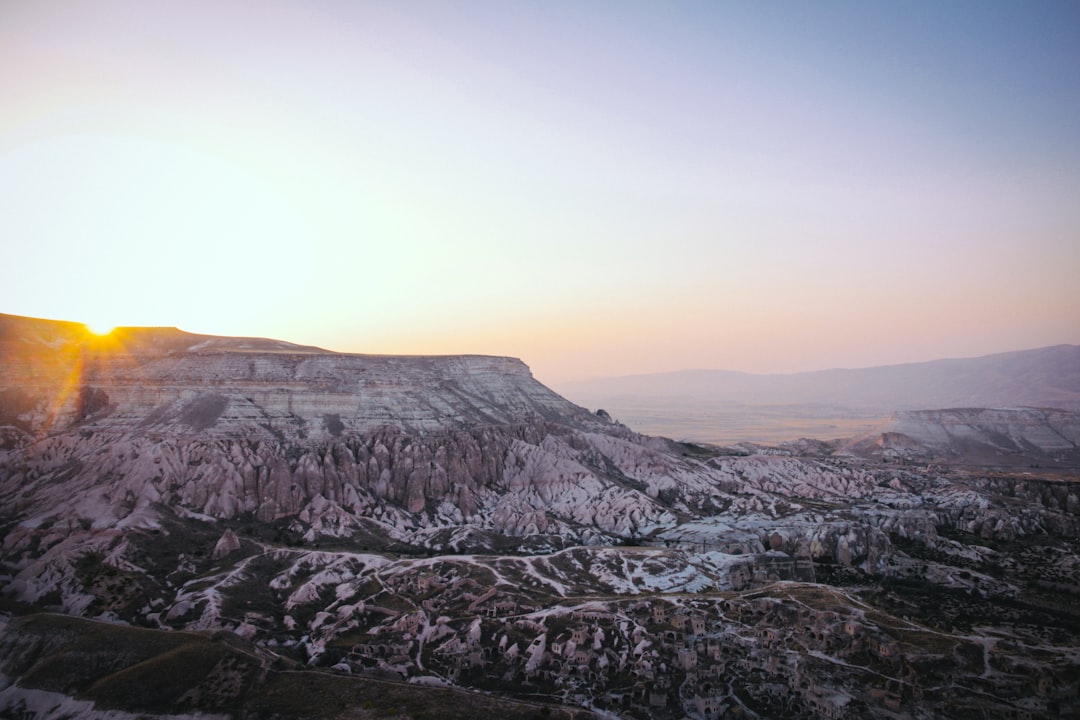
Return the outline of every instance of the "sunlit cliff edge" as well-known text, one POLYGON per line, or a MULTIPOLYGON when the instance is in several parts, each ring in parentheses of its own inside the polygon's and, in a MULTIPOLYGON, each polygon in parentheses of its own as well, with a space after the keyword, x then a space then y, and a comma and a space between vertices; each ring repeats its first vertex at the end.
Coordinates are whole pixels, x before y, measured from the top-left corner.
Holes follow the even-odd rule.
POLYGON ((410 430, 430 430, 511 422, 531 417, 556 418, 565 422, 596 422, 596 418, 534 380, 526 364, 514 358, 472 355, 444 356, 400 356, 345 354, 274 340, 196 335, 173 328, 119 328, 97 337, 80 324, 0 315, 0 392, 5 394, 0 422, 34 435, 80 424, 90 427, 137 429, 150 433, 260 436, 299 439, 327 437, 390 426, 410 430))

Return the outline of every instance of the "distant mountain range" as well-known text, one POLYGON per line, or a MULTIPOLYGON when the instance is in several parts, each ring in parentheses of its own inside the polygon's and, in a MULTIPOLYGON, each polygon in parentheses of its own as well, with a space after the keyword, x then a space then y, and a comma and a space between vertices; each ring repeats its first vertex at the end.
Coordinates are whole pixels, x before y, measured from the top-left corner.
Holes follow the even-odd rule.
POLYGON ((858 369, 839 369, 791 374, 755 374, 718 370, 694 370, 598 379, 557 385, 555 389, 574 402, 590 407, 601 407, 638 431, 704 440, 782 440, 786 429, 798 436, 841 437, 867 428, 851 424, 854 419, 872 423, 897 411, 965 407, 992 408, 1026 406, 1080 410, 1080 345, 1057 346, 963 359, 950 359, 858 369))
POLYGON ((1080 346, 1062 345, 1038 349, 996 354, 976 358, 952 359, 855 369, 838 369, 792 374, 756 374, 719 370, 693 370, 617 377, 561 384, 557 388, 570 398, 660 398, 697 403, 707 402, 759 405, 791 405, 808 404, 842 406, 868 410, 890 410, 956 407, 992 407, 1020 405, 1080 408, 1080 346))

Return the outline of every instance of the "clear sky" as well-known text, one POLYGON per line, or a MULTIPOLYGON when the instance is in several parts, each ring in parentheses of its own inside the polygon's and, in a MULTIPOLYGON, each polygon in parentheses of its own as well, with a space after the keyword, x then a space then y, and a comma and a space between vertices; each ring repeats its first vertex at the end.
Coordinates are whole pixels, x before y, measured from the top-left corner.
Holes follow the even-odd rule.
POLYGON ((1080 341, 1080 9, 1076 0, 851 2, 415 1, 1 0, 0 10, 0 312, 113 325, 174 325, 193 332, 267 336, 353 352, 501 354, 522 357, 544 382, 689 368, 785 372, 975 355, 1080 341))

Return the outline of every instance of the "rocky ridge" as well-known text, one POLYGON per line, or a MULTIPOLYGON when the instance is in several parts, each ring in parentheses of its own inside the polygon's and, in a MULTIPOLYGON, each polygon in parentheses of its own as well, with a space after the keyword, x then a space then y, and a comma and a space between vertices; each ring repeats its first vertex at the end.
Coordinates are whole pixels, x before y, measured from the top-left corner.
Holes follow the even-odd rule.
POLYGON ((1080 413, 1054 409, 1023 407, 1019 408, 962 408, 898 412, 883 428, 845 443, 849 448, 896 458, 940 458, 945 460, 988 465, 1030 464, 1034 461, 1051 466, 1075 466, 1080 464, 1080 413))
POLYGON ((415 432, 515 422, 532 417, 557 419, 566 424, 598 423, 598 419, 534 381, 526 365, 517 359, 482 356, 408 357, 339 354, 275 341, 198 336, 173 329, 119 328, 103 339, 61 323, 52 337, 30 319, 0 316, 0 386, 4 392, 0 421, 32 437, 78 426, 86 430, 130 431, 159 436, 267 437, 289 442, 325 438, 392 427, 415 432))

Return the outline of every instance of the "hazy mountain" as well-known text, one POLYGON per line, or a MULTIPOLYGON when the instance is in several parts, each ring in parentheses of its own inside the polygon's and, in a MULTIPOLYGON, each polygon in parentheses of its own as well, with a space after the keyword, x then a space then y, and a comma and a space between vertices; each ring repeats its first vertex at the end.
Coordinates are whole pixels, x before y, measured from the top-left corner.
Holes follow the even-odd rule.
POLYGON ((717 370, 698 370, 608 378, 557 385, 557 389, 568 398, 591 407, 601 407, 636 430, 687 439, 729 442, 739 440, 780 440, 801 437, 837 438, 866 431, 895 411, 939 408, 1032 406, 1080 410, 1080 346, 1062 345, 965 359, 954 359, 858 369, 840 369, 784 375, 763 375, 717 370))
POLYGON ((559 386, 569 397, 608 398, 617 399, 623 397, 676 399, 688 402, 706 402, 760 405, 794 405, 805 404, 845 406, 855 409, 892 410, 955 407, 997 407, 1023 405, 1080 409, 1080 345, 1057 346, 964 359, 953 359, 856 369, 839 369, 783 375, 763 375, 717 370, 698 370, 608 378, 563 384, 559 386))
POLYGON ((948 717, 985 714, 1000 706, 1039 718, 1076 712, 1080 620, 1072 598, 1080 584, 1075 470, 1008 472, 1019 453, 1064 451, 1079 423, 1075 414, 932 416, 888 429, 895 441, 722 450, 644 436, 570 402, 538 383, 520 360, 479 356, 401 357, 338 354, 271 340, 199 337, 168 328, 124 329, 99 339, 78 325, 0 315, 0 610, 61 612, 113 623, 77 623, 52 615, 0 620, 0 715, 24 717, 374 717, 433 718, 447 716, 439 704, 454 702, 462 717, 712 718, 724 713, 763 717, 948 717), (951 436, 992 439, 980 459, 995 469, 926 467, 951 436), (432 684, 516 698, 502 704, 473 693, 452 701, 432 684))

